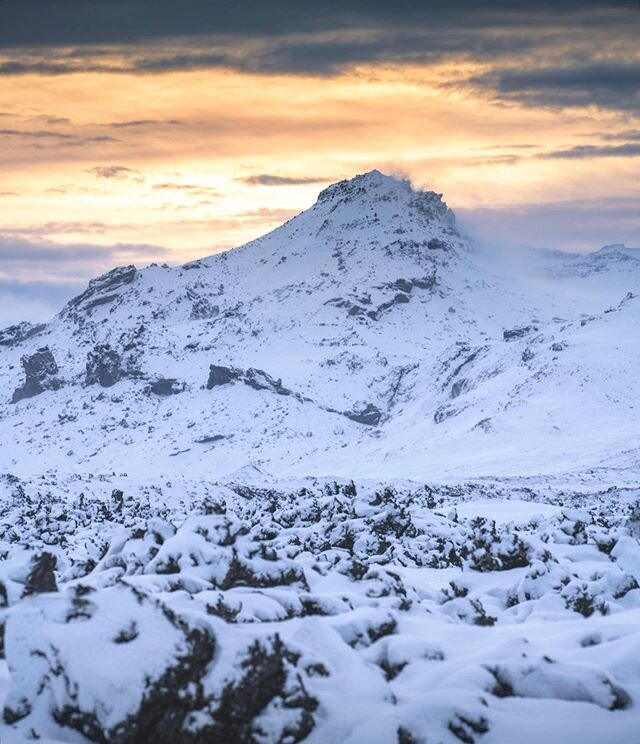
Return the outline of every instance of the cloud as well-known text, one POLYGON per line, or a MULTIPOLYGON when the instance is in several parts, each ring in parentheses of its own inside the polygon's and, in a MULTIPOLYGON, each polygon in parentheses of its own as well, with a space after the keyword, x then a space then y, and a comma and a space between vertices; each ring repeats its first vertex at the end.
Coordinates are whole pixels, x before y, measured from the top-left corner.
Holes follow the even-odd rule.
POLYGON ((439 0, 398 0, 393 3, 364 3, 360 0, 329 0, 315 4, 286 0, 258 3, 253 0, 237 0, 233 3, 190 0, 187 8, 173 0, 112 0, 108 3, 89 3, 79 0, 52 3, 45 0, 27 0, 22 3, 0 3, 0 50, 7 50, 0 66, 0 75, 60 75, 80 72, 146 74, 226 67, 249 72, 332 75, 354 65, 380 62, 405 63, 460 58, 493 62, 497 59, 539 55, 551 46, 555 52, 581 44, 591 57, 599 34, 605 43, 615 37, 620 58, 636 49, 634 22, 639 12, 635 0, 564 0, 560 3, 544 0, 526 4, 503 0, 456 0, 455 13, 439 0), (38 24, 32 22, 33 4, 38 4, 38 24))
POLYGON ((49 222, 19 227, 0 227, 0 237, 5 236, 30 236, 43 237, 51 235, 83 234, 103 234, 110 231, 135 229, 135 226, 130 224, 115 224, 96 221, 51 221, 49 222))
POLYGON ((608 141, 640 141, 640 130, 625 130, 620 132, 614 133, 609 133, 601 134, 600 136, 603 140, 608 141))
POLYGON ((187 184, 172 182, 162 182, 153 185, 152 190, 157 191, 170 191, 172 190, 188 192, 188 196, 219 196, 220 192, 215 188, 197 184, 187 184))
POLYGON ((640 112, 640 58, 630 61, 616 61, 587 64, 582 61, 554 66, 524 69, 497 69, 478 76, 471 77, 467 82, 474 86, 488 89, 500 98, 534 106, 563 107, 578 107, 591 106, 640 112))
POLYGON ((0 129, 0 138, 6 138, 15 141, 20 141, 23 146, 31 147, 37 149, 45 149, 65 147, 76 147, 89 146, 97 144, 114 144, 121 141, 109 135, 84 136, 53 130, 25 130, 10 128, 0 129))
POLYGON ((113 122, 104 125, 115 129, 132 128, 142 128, 152 126, 184 126, 185 122, 179 119, 167 119, 163 120, 149 119, 139 119, 141 120, 136 120, 113 122))
POLYGON ((64 140, 64 141, 77 139, 77 136, 71 134, 58 132, 53 130, 23 130, 4 128, 6 129, 0 129, 0 137, 16 137, 26 139, 49 139, 64 140))
POLYGON ((277 186, 315 184, 328 182, 330 179, 315 177, 303 177, 281 176, 270 174, 260 174, 239 179, 244 183, 250 185, 277 186))
POLYGON ((164 260, 171 255, 167 248, 155 245, 118 243, 106 246, 87 243, 62 244, 42 237, 50 227, 32 228, 32 234, 27 236, 0 230, 0 325, 25 320, 44 320, 59 310, 68 299, 78 293, 91 278, 119 265, 134 263, 147 263, 154 260, 164 260))
MULTIPOLYGON (((523 105, 563 108, 591 106, 618 111, 640 112, 640 62, 636 40, 640 9, 636 0, 573 0, 515 3, 509 0, 457 0, 454 11, 439 0, 397 0, 393 3, 365 3, 360 0, 329 0, 314 4, 290 0, 218 2, 190 0, 187 8, 173 0, 112 0, 108 3, 88 3, 84 0, 52 3, 46 0, 0 3, 0 76, 90 73, 148 75, 216 69, 229 69, 257 74, 283 74, 333 76, 359 65, 435 63, 449 61, 482 64, 486 71, 448 84, 490 93, 497 102, 516 102, 523 105), (32 22, 34 4, 38 9, 38 24, 32 22), (596 50, 606 50, 607 58, 599 59, 596 50)), ((141 118, 104 125, 118 129, 181 125, 180 119, 157 120, 141 118)))
POLYGON ((560 149, 545 153, 540 153, 536 157, 540 159, 580 159, 610 157, 623 157, 627 158, 640 156, 640 142, 636 143, 627 143, 619 145, 580 145, 565 149, 560 149))
POLYGON ((124 179, 137 172, 127 167, 116 165, 112 165, 110 166, 96 166, 87 170, 88 173, 93 173, 97 178, 114 179, 124 179))
POLYGON ((480 243, 490 246, 509 248, 523 246, 584 252, 590 252, 604 245, 618 242, 630 245, 640 245, 640 220, 638 214, 637 200, 630 198, 611 198, 508 205, 501 207, 456 209, 459 227, 468 233, 480 243), (516 236, 527 236, 519 241, 516 236))
POLYGON ((61 284, 57 284, 44 281, 17 281, 0 277, 0 328, 23 321, 38 322, 46 321, 61 309, 68 300, 83 290, 84 282, 72 282, 61 284))
POLYGON ((297 0, 276 0, 266 3, 244 0, 212 3, 208 0, 192 0, 186 5, 170 0, 117 0, 89 3, 84 0, 67 0, 63 3, 52 3, 48 0, 25 0, 0 5, 0 46, 11 48, 22 46, 72 45, 133 43, 212 35, 258 37, 349 29, 412 28, 429 25, 440 31, 452 25, 479 28, 521 25, 528 20, 532 28, 554 21, 558 24, 606 23, 610 18, 638 7, 633 0, 610 0, 606 4, 592 0, 565 0, 561 3, 543 0, 533 3, 515 3, 510 0, 457 0, 453 17, 451 7, 437 0, 397 0, 393 3, 365 2, 358 0, 326 0, 322 3, 301 3, 297 0), (33 22, 35 11, 38 23, 33 22))

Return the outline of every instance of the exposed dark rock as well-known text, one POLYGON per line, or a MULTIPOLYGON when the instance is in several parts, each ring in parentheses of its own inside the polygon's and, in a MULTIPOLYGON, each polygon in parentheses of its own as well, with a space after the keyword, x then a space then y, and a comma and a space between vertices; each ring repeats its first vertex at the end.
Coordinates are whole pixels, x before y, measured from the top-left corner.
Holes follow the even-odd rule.
MULTIPOLYGON (((145 744, 152 741, 161 744, 177 742, 204 742, 198 734, 185 732, 185 722, 194 711, 202 709, 206 703, 201 680, 214 654, 215 648, 214 638, 208 631, 198 628, 190 628, 168 610, 162 609, 168 621, 184 633, 184 651, 156 680, 148 679, 148 687, 137 711, 111 727, 107 728, 96 711, 82 709, 71 697, 65 705, 53 709, 53 716, 58 725, 76 730, 93 742, 126 742, 130 744, 145 744)), ((137 633, 129 642, 137 637, 137 633)))
POLYGON ((249 386, 257 390, 270 390, 278 394, 287 396, 292 394, 292 391, 284 387, 281 379, 275 379, 262 370, 254 368, 249 368, 243 376, 243 382, 249 386))
POLYGON ((207 385, 207 389, 211 389, 214 387, 227 384, 242 378, 242 371, 237 369, 218 365, 210 365, 210 370, 207 385))
POLYGON ((125 267, 118 267, 90 281, 87 289, 81 294, 70 301, 63 311, 63 313, 75 308, 79 308, 81 305, 88 310, 98 305, 107 303, 116 299, 119 295, 115 291, 133 282, 136 278, 138 273, 134 265, 130 265, 125 267))
POLYGON ((374 320, 378 320, 386 312, 396 305, 409 303, 410 299, 408 295, 401 292, 399 292, 390 300, 378 306, 377 310, 367 311, 367 316, 374 320))
POLYGON ((438 424, 441 423, 447 419, 453 417, 459 413, 458 409, 451 406, 441 405, 436 410, 433 417, 434 423, 438 424))
POLYGON ((416 277, 408 279, 402 278, 397 279, 393 282, 383 285, 380 289, 389 289, 404 293, 409 295, 415 288, 422 289, 432 289, 437 283, 437 279, 435 273, 429 276, 416 277))
POLYGON ((210 319, 217 316, 220 311, 220 307, 211 303, 207 298, 201 297, 194 299, 190 316, 194 320, 210 319))
POLYGON ((536 326, 531 325, 522 327, 503 331, 503 338, 505 341, 509 341, 524 337, 530 333, 539 330, 536 326))
POLYGON ((225 439, 225 435, 218 434, 216 435, 210 435, 202 437, 196 440, 195 439, 196 443, 204 444, 211 443, 225 439))
POLYGON ((447 243, 440 239, 436 238, 433 238, 428 241, 427 245, 428 249, 433 250, 446 250, 448 247, 447 243))
POLYGON ((57 592, 58 589, 54 572, 57 564, 57 560, 55 556, 48 552, 44 552, 33 558, 30 572, 28 576, 24 592, 24 596, 47 592, 57 592))
POLYGON ((185 389, 185 383, 181 382, 174 378, 159 378, 148 385, 148 391, 156 395, 163 396, 167 396, 182 393, 185 389))
POLYGON ((25 381, 23 385, 15 390, 12 397, 12 403, 35 396, 47 390, 58 390, 62 385, 62 381, 57 377, 59 370, 52 353, 46 346, 39 349, 32 355, 26 355, 21 358, 21 362, 25 375, 25 381))
POLYGON ((120 354, 108 344, 99 344, 91 351, 87 355, 85 383, 89 385, 94 384, 98 384, 104 387, 111 387, 123 377, 125 376, 122 367, 122 362, 120 354))
POLYGON ((287 736, 279 741, 299 742, 308 736, 314 728, 313 713, 319 703, 306 692, 300 674, 293 675, 299 656, 285 647, 277 634, 267 646, 257 641, 250 647, 248 655, 241 663, 242 677, 224 688, 218 707, 214 714, 216 724, 202 731, 199 741, 218 741, 230 744, 242 744, 256 740, 252 722, 270 702, 280 697, 284 708, 292 711, 296 717, 288 725, 286 731, 287 736))
POLYGON ((481 430, 487 433, 492 431, 493 427, 492 423, 492 419, 489 417, 481 420, 473 426, 473 430, 481 430))
POLYGON ((28 322, 24 322, 10 326, 0 331, 0 346, 12 347, 43 331, 46 328, 46 324, 32 324, 28 322))
POLYGON ((282 380, 273 378, 267 373, 262 370, 255 368, 250 368, 245 371, 237 368, 227 367, 216 365, 210 365, 210 369, 209 378, 207 384, 208 389, 233 382, 240 381, 252 388, 256 390, 265 390, 273 392, 280 395, 289 396, 293 396, 302 401, 309 400, 282 385, 282 380))
POLYGON ((467 390, 469 386, 468 382, 464 377, 454 382, 451 388, 451 397, 456 398, 467 390))
POLYGON ((366 407, 358 411, 344 412, 344 416, 355 422, 371 426, 377 426, 382 418, 382 413, 379 408, 372 404, 367 404, 366 407))

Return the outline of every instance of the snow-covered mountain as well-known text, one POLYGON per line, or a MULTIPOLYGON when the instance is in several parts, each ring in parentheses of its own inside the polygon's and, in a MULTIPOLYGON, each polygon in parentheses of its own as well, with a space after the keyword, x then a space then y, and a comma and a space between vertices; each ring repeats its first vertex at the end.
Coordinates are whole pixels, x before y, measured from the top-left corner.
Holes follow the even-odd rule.
POLYGON ((0 734, 3 743, 194 744, 538 744, 637 744, 640 727, 640 381, 640 251, 613 244, 589 255, 479 249, 462 236, 441 197, 374 171, 325 189, 315 205, 273 232, 240 248, 181 266, 120 267, 96 279, 48 324, 14 326, 0 332, 0 734))
POLYGON ((602 467, 624 469, 637 463, 640 424, 638 367, 640 352, 640 252, 613 245, 586 256, 552 253, 501 255, 477 249, 456 230, 454 216, 438 194, 414 190, 409 183, 373 171, 324 189, 315 205, 267 235, 244 246, 178 267, 118 268, 96 279, 46 326, 16 326, 0 333, 0 378, 4 392, 0 405, 1 469, 26 475, 50 468, 68 472, 124 472, 142 476, 186 473, 220 478, 249 465, 276 476, 339 475, 347 477, 446 478, 586 472, 602 467))

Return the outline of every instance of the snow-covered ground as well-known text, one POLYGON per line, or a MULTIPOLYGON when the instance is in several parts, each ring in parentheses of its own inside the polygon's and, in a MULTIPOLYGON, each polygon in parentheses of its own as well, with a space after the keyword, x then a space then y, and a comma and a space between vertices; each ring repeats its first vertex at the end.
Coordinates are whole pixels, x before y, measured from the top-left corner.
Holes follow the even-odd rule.
POLYGON ((52 478, 2 480, 6 510, 2 527, 5 651, 12 679, 5 702, 3 742, 28 741, 33 733, 52 741, 195 742, 485 742, 636 742, 640 724, 637 701, 640 694, 640 489, 581 494, 552 490, 541 500, 527 488, 506 492, 496 485, 389 487, 379 484, 311 480, 265 490, 236 484, 149 483, 100 499, 109 481, 87 478, 61 482, 52 478))
POLYGON ((374 171, 328 188, 311 208, 253 244, 182 266, 122 267, 94 280, 49 323, 0 330, 0 504, 0 616, 6 665, 0 669, 0 694, 5 695, 1 742, 351 742, 623 742, 640 742, 640 409, 640 251, 613 245, 586 256, 522 251, 512 255, 476 248, 456 230, 454 217, 440 197, 374 171))

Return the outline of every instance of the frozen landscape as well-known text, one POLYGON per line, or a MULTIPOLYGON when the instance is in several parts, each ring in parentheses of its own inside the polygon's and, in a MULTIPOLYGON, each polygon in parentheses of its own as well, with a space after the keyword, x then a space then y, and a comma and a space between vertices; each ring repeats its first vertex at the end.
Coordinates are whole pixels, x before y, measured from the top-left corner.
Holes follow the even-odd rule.
POLYGON ((322 190, 316 204, 258 241, 180 266, 119 267, 95 279, 47 324, 22 323, 0 331, 0 556, 3 742, 228 743, 471 744, 640 742, 640 250, 612 244, 588 255, 475 246, 462 232, 440 194, 414 189, 410 183, 373 171, 322 190))

